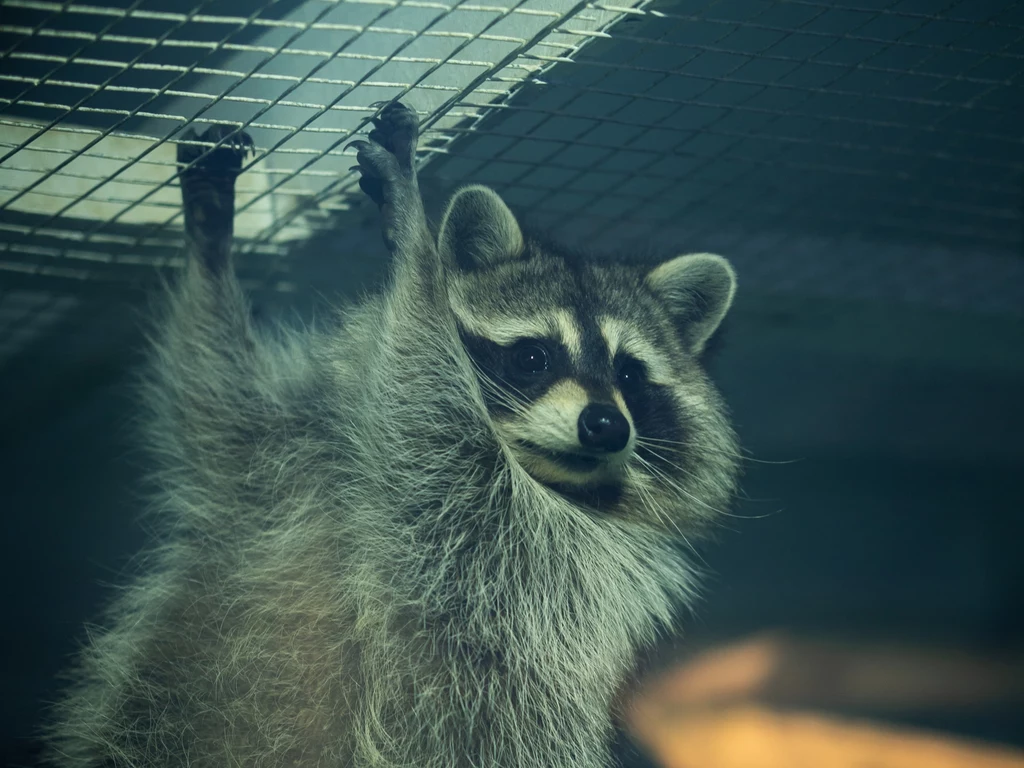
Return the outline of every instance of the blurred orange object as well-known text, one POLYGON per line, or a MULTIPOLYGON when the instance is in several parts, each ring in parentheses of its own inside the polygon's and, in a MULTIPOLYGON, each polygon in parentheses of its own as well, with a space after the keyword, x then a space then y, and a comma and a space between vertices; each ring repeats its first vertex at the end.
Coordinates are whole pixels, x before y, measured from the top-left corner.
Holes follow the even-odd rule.
POLYGON ((659 695, 679 704, 702 704, 754 701, 803 707, 868 707, 893 711, 971 708, 984 705, 1017 703, 1024 706, 1024 661, 1018 658, 990 658, 958 650, 874 643, 824 642, 791 637, 783 633, 765 633, 743 641, 707 649, 664 673, 653 684, 659 695))
POLYGON ((1024 751, 823 713, 853 707, 883 718, 887 712, 962 711, 995 704, 1012 707, 1024 701, 1024 667, 1019 660, 987 658, 960 651, 863 643, 826 643, 798 639, 770 632, 745 641, 707 649, 651 678, 630 700, 625 718, 630 733, 665 768, 958 768, 1024 768, 1024 751))
POLYGON ((1024 768, 1024 753, 1017 751, 871 724, 851 722, 816 715, 780 713, 752 705, 700 712, 654 715, 644 707, 638 708, 630 719, 632 734, 663 768, 867 768, 1024 768))

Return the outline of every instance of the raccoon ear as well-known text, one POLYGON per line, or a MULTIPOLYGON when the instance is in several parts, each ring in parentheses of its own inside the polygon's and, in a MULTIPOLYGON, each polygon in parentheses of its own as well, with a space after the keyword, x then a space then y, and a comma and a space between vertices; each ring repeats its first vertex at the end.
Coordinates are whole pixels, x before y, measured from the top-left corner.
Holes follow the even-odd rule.
POLYGON ((679 256, 664 262, 647 274, 646 281, 650 289, 664 301, 692 352, 699 353, 719 326, 732 303, 736 288, 736 272, 725 258, 714 254, 702 253, 679 256))
POLYGON ((518 257, 524 249, 523 236, 515 216, 495 191, 480 185, 471 185, 459 189, 449 203, 440 225, 439 244, 442 253, 448 253, 459 269, 468 271, 518 257))

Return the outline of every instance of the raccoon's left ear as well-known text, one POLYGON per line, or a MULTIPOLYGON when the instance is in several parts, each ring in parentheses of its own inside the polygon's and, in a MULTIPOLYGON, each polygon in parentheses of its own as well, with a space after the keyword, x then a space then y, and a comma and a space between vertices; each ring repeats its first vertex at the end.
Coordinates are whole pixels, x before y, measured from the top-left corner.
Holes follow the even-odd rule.
POLYGON ((648 273, 646 280, 648 287, 663 300, 681 332, 684 340, 694 354, 699 354, 719 326, 732 303, 736 288, 736 274, 731 265, 722 257, 714 254, 702 253, 679 256, 664 262, 648 273))
POLYGON ((443 217, 438 238, 440 250, 453 259, 458 268, 466 271, 488 266, 517 257, 522 254, 524 246, 523 236, 515 216, 495 191, 480 185, 471 185, 458 190, 451 200, 443 217))

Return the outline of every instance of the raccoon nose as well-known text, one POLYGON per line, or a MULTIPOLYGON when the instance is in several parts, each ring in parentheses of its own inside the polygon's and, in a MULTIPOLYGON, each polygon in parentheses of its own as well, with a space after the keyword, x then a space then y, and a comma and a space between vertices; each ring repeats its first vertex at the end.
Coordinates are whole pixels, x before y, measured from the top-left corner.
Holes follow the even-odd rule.
POLYGON ((578 431, 580 443, 586 448, 611 453, 622 450, 628 442, 630 433, 629 423, 616 407, 603 404, 591 404, 584 408, 578 420, 578 431))

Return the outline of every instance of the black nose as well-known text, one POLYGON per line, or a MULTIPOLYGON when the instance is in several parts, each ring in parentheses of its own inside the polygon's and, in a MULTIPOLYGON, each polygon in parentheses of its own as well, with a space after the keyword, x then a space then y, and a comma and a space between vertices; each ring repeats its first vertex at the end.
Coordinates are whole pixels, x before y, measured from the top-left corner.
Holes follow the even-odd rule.
POLYGON ((584 408, 578 420, 578 431, 580 443, 586 448, 610 453, 622 450, 628 442, 630 433, 629 423, 615 406, 601 404, 591 404, 584 408))

